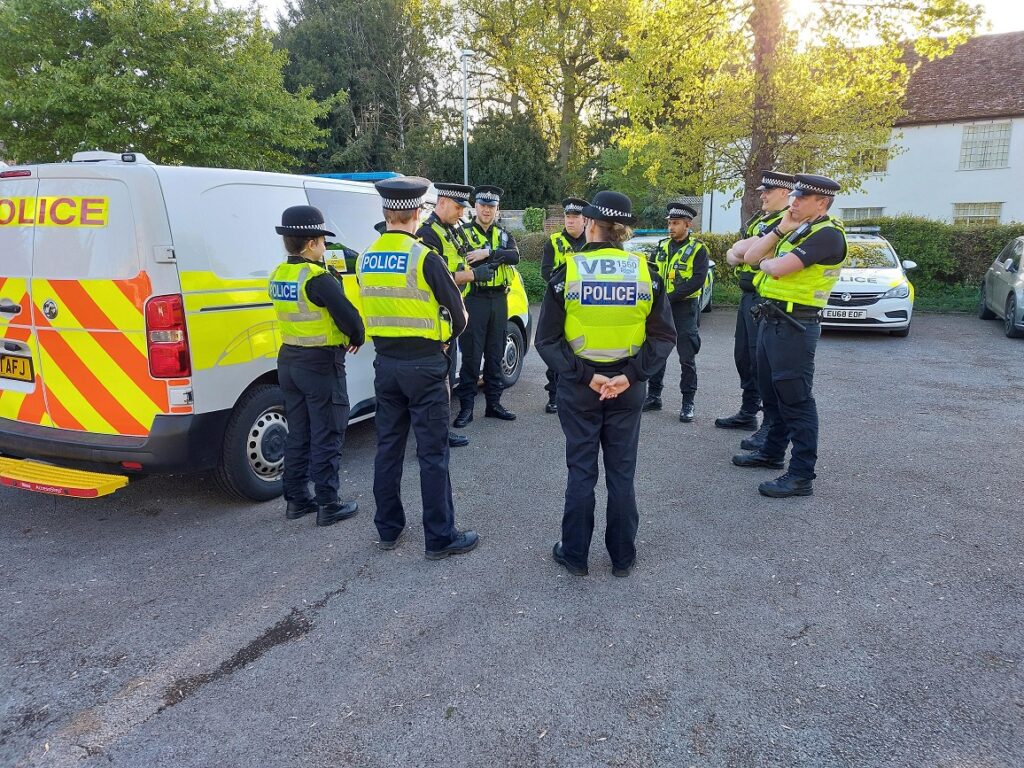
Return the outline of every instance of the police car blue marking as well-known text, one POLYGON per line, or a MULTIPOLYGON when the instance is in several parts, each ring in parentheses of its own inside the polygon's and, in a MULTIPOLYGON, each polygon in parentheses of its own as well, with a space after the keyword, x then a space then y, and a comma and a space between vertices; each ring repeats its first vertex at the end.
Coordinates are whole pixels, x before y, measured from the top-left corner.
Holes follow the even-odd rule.
POLYGON ((278 301, 298 301, 298 282, 271 281, 269 285, 269 294, 271 299, 278 301))
POLYGON ((404 274, 407 270, 409 254, 402 252, 369 252, 363 256, 360 268, 361 272, 384 273, 395 273, 404 274))
POLYGON ((584 305, 603 305, 634 306, 637 302, 637 283, 633 282, 609 281, 583 281, 581 289, 580 303, 584 305))

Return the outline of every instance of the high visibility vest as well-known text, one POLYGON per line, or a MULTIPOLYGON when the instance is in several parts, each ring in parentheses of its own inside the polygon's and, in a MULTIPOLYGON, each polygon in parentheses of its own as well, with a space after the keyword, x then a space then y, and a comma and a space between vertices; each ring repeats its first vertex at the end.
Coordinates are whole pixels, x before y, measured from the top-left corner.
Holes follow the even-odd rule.
POLYGON ((758 291, 763 297, 791 303, 820 307, 826 306, 831 290, 839 278, 846 254, 845 231, 836 221, 827 216, 809 226, 807 230, 798 235, 800 227, 777 244, 775 253, 776 257, 785 255, 793 250, 814 233, 827 228, 837 229, 843 234, 844 244, 843 263, 833 265, 813 264, 796 272, 776 278, 771 278, 765 273, 761 273, 762 279, 757 283, 758 291))
POLYGON ((564 301, 566 316, 564 328, 565 338, 576 355, 592 362, 613 362, 633 356, 639 351, 646 338, 646 320, 653 307, 653 286, 649 264, 644 257, 615 248, 603 248, 567 256, 564 301))
MULTIPOLYGON (((744 230, 746 237, 760 236, 772 228, 781 221, 788 209, 788 207, 776 212, 760 212, 751 218, 744 230)), ((755 275, 759 273, 758 266, 747 264, 740 264, 733 269, 738 279, 742 273, 747 272, 755 275)))
POLYGON ((357 260, 357 273, 367 332, 371 337, 404 338, 416 337, 445 342, 453 335, 451 323, 424 277, 424 263, 431 250, 411 237, 397 233, 385 233, 357 260))
MULTIPOLYGON (((453 235, 437 220, 430 222, 430 227, 438 237, 442 245, 442 253, 440 254, 445 261, 448 269, 452 274, 467 269, 468 265, 453 239, 453 235)), ((467 294, 469 289, 469 283, 459 287, 463 295, 467 294)))
POLYGON ((561 232, 557 232, 550 235, 550 241, 553 247, 554 255, 552 270, 553 271, 564 265, 568 256, 576 251, 567 238, 561 232))
POLYGON ((279 265, 271 275, 268 287, 268 293, 276 313, 282 341, 286 344, 301 347, 349 346, 350 338, 338 328, 326 308, 317 306, 309 300, 306 290, 309 279, 328 273, 322 265, 304 260, 299 263, 286 262, 279 265))
MULTIPOLYGON (((659 242, 657 258, 658 272, 667 283, 671 284, 677 276, 685 280, 692 277, 694 257, 701 247, 706 247, 689 234, 683 245, 673 255, 668 254, 672 239, 666 239, 659 242)), ((703 287, 684 298, 694 298, 699 296, 703 287)))
MULTIPOLYGON (((486 234, 481 233, 475 225, 469 225, 464 231, 473 249, 484 248, 495 250, 505 247, 507 243, 507 235, 498 225, 493 225, 486 234)), ((510 286, 513 280, 513 275, 508 265, 502 264, 496 267, 492 279, 485 282, 474 281, 471 285, 479 288, 487 288, 506 287, 510 286)))

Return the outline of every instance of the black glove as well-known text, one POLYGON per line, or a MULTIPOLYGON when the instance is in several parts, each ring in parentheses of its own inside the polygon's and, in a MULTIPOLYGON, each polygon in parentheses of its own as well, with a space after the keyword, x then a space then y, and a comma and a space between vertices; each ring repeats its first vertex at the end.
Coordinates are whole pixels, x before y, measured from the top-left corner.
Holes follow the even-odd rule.
POLYGON ((483 264, 472 269, 474 277, 474 282, 485 282, 491 280, 494 276, 494 268, 488 264, 483 264))

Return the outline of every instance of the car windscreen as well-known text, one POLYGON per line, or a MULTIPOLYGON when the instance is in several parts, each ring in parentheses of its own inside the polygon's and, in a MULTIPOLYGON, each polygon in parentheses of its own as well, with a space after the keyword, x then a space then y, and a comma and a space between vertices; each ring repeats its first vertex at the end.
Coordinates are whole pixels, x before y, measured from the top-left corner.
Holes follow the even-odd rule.
POLYGON ((633 253, 643 254, 647 256, 653 255, 657 250, 659 239, 646 239, 634 238, 623 243, 623 250, 633 253))
POLYGON ((860 243, 850 242, 848 246, 848 260, 844 267, 850 269, 882 269, 895 268, 899 266, 895 254, 887 244, 877 243, 860 243))

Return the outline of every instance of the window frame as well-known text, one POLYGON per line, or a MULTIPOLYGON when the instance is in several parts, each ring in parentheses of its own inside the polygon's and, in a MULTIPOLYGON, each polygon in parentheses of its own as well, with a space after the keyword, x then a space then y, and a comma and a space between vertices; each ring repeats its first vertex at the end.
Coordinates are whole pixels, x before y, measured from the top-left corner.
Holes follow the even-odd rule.
POLYGON ((1010 147, 1012 136, 1012 121, 1002 120, 977 123, 964 124, 962 130, 958 170, 964 171, 1004 169, 1009 167, 1010 147), (987 132, 980 137, 973 136, 975 132, 982 133, 987 132), (976 157, 980 157, 980 160, 971 160, 976 157), (998 136, 994 135, 996 131, 1000 132, 998 136))

